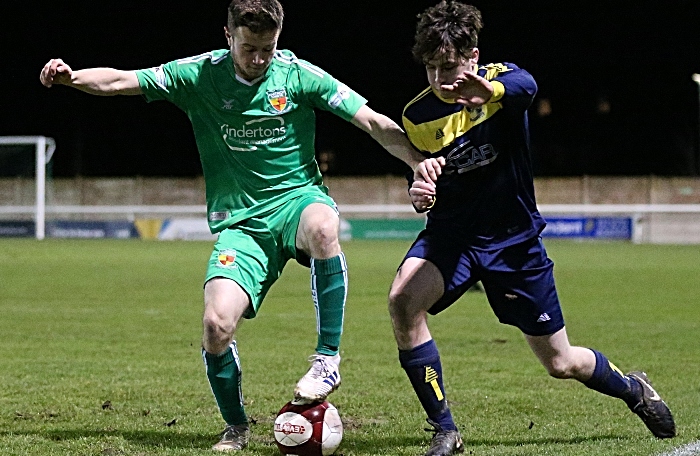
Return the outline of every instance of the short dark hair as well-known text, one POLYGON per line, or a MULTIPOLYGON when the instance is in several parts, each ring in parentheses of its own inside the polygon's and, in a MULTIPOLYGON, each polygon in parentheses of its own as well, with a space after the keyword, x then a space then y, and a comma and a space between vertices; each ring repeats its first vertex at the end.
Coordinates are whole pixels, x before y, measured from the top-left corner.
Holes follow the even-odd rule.
POLYGON ((470 58, 472 48, 477 46, 479 33, 483 27, 483 23, 480 11, 476 7, 453 0, 443 0, 436 5, 428 8, 418 16, 419 21, 416 28, 415 41, 412 51, 414 58, 423 64, 438 54, 454 52, 464 58, 470 58))
POLYGON ((258 33, 276 30, 281 30, 284 17, 284 12, 282 7, 278 0, 232 0, 228 9, 228 27, 231 32, 237 27, 244 26, 248 28, 254 33, 258 33))

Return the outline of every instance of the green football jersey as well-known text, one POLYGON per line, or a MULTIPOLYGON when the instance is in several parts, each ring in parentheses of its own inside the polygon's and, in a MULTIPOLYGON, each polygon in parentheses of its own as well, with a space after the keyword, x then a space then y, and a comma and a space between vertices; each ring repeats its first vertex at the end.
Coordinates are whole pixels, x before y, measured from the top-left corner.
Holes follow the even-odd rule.
POLYGON ((136 71, 139 83, 147 101, 164 100, 172 102, 187 114, 192 124, 205 179, 209 227, 214 234, 236 223, 270 210, 297 196, 299 189, 313 185, 322 186, 322 179, 315 157, 315 109, 325 109, 349 121, 365 103, 365 99, 318 67, 297 58, 292 52, 284 50, 277 51, 266 74, 253 84, 236 76, 230 50, 217 50, 197 56, 173 61, 155 68, 136 71))

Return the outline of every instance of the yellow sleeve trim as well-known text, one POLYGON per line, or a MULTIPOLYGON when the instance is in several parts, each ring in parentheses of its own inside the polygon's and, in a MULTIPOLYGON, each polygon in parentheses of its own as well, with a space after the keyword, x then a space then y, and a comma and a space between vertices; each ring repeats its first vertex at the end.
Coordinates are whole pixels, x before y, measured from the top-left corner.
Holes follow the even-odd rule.
POLYGON ((489 103, 495 103, 500 101, 504 95, 505 93, 505 88, 503 84, 501 82, 497 81, 490 81, 492 85, 494 90, 492 95, 489 101, 489 103))

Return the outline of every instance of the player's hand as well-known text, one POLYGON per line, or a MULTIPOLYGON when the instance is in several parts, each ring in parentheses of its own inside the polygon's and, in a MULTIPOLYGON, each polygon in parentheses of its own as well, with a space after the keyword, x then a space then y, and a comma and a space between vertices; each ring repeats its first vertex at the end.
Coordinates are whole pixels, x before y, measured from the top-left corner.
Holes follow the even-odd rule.
POLYGON ((442 171, 442 167, 445 166, 445 161, 444 157, 439 157, 435 158, 428 158, 419 163, 414 169, 414 180, 420 180, 434 185, 442 171))
POLYGON ((492 95, 494 90, 492 85, 489 81, 475 73, 466 71, 457 78, 453 84, 442 85, 440 89, 452 93, 456 102, 470 108, 476 108, 488 102, 492 95))
POLYGON ((70 83, 72 76, 72 69, 60 59, 51 59, 43 68, 40 75, 40 80, 43 85, 50 88, 53 84, 66 84, 70 83))
POLYGON ((409 190, 409 195, 414 208, 419 212, 424 212, 432 207, 435 201, 435 185, 421 180, 415 180, 409 190))

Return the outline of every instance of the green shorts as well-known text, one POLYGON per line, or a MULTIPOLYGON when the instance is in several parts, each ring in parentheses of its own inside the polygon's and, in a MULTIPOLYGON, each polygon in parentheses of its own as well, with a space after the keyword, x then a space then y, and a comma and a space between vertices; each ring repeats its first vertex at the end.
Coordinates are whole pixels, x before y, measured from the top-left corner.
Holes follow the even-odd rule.
POLYGON ((255 317, 264 298, 272 285, 280 276, 288 260, 293 259, 305 266, 310 266, 310 258, 303 252, 296 249, 296 235, 302 212, 309 205, 315 203, 323 203, 338 211, 333 199, 323 192, 323 187, 308 187, 301 195, 266 213, 239 222, 220 233, 209 260, 205 282, 217 277, 224 277, 233 280, 243 288, 250 298, 251 305, 244 315, 245 319, 255 317))

